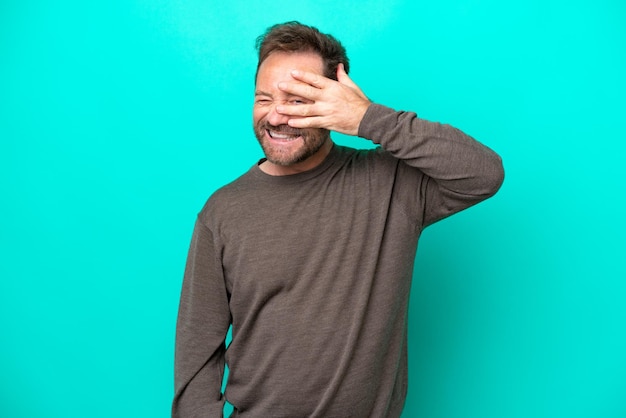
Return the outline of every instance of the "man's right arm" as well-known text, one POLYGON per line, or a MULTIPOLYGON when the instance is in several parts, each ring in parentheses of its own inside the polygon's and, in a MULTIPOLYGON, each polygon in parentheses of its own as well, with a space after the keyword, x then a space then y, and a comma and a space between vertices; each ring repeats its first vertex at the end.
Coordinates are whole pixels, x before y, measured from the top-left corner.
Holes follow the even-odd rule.
POLYGON ((226 287, 221 266, 211 231, 198 219, 195 226, 188 255, 181 295, 176 332, 175 381, 175 394, 172 406, 172 418, 211 417, 221 417, 224 403, 221 388, 224 371, 225 337, 230 325, 230 317, 226 287))

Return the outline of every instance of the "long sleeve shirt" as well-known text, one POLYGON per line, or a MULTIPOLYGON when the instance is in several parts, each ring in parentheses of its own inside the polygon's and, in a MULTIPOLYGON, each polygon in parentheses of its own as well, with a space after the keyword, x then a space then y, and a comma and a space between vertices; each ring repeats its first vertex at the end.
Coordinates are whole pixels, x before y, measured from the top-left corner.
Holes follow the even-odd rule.
POLYGON ((238 179, 215 192, 198 215, 187 260, 177 326, 173 417, 221 417, 225 397, 234 407, 235 417, 400 417, 407 391, 407 321, 410 290, 418 239, 424 227, 492 196, 503 182, 503 169, 499 155, 452 126, 422 120, 413 112, 400 112, 372 103, 359 126, 359 135, 381 146, 371 150, 358 150, 335 145, 322 164, 307 172, 286 176, 268 176, 256 165, 238 179), (225 394, 220 393, 225 361, 230 368, 225 394), (225 335, 232 324, 232 342, 226 348, 225 335))

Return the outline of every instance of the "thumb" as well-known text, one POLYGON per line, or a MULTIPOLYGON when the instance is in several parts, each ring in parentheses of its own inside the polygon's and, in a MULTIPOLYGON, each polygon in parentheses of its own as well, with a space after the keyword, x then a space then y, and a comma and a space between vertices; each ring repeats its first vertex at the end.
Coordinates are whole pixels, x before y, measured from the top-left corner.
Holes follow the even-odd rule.
POLYGON ((369 100, 365 94, 362 91, 352 80, 348 75, 345 70, 343 62, 338 64, 337 71, 337 79, 339 83, 350 88, 353 91, 359 96, 369 102, 369 100))
POLYGON ((339 63, 337 69, 337 79, 340 83, 354 88, 358 88, 355 83, 351 80, 347 73, 346 74, 345 68, 343 63, 339 63))

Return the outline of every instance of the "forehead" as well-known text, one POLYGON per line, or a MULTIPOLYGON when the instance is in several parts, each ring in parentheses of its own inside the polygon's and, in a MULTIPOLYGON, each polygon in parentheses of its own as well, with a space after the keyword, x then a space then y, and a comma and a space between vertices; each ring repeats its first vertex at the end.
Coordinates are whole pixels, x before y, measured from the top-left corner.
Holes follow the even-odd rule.
POLYGON ((289 81, 291 78, 290 72, 295 69, 323 74, 323 63, 320 55, 314 52, 288 52, 278 51, 270 54, 260 65, 257 76, 257 85, 271 85, 276 84, 281 81, 289 81))

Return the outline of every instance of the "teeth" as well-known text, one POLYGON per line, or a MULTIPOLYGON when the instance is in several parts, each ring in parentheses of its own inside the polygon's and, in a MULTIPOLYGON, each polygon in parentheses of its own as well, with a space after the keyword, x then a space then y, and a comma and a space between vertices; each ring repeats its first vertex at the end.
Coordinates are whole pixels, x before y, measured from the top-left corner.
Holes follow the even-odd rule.
POLYGON ((287 140, 288 139, 294 139, 298 136, 283 134, 273 131, 268 131, 271 137, 275 139, 287 140))

